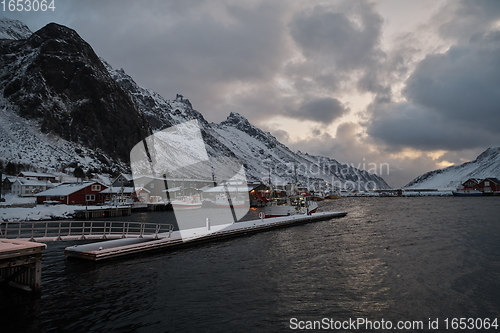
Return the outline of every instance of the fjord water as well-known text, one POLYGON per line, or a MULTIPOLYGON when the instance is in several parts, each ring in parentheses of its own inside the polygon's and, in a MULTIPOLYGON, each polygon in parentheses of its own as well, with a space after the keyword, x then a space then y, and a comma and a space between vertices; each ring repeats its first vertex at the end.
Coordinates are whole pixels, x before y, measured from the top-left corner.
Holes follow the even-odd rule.
MULTIPOLYGON (((33 299, 23 293, 0 290, 0 314, 5 332, 277 332, 290 331, 291 317, 298 321, 345 320, 363 318, 373 321, 422 321, 425 329, 408 331, 434 331, 428 328, 429 320, 439 320, 439 331, 446 331, 444 319, 461 318, 500 318, 500 197, 463 198, 447 197, 383 198, 365 198, 359 197, 320 202, 321 210, 344 210, 350 212, 346 217, 282 229, 170 251, 159 252, 100 263, 64 259, 63 249, 75 242, 49 243, 44 258, 41 298, 33 299)), ((158 219, 159 213, 133 214, 132 219, 158 219)))

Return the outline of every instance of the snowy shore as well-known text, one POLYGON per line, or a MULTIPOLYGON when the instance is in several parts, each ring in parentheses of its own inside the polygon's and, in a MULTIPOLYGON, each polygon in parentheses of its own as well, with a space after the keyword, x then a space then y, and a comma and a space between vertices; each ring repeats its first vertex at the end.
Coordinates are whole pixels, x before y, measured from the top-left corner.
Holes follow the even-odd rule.
POLYGON ((94 206, 66 205, 62 204, 54 205, 35 205, 35 199, 31 197, 29 198, 22 198, 10 195, 5 196, 6 201, 1 203, 0 208, 0 222, 36 221, 42 220, 65 219, 69 219, 74 217, 76 211, 86 209, 90 210, 97 209, 109 208, 109 206, 94 206), (26 205, 32 204, 35 206, 31 208, 17 207, 10 207, 13 205, 26 205))

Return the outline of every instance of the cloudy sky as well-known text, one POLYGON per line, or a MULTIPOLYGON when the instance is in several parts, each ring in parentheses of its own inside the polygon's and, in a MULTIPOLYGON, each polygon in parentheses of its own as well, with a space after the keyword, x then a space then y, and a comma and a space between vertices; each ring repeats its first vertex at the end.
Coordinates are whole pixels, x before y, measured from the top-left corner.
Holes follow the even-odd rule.
POLYGON ((363 1, 217 0, 83 1, 55 0, 56 11, 41 13, 3 13, 7 17, 21 20, 34 31, 52 21, 74 28, 113 68, 122 68, 142 86, 156 91, 170 100, 178 93, 183 94, 209 121, 220 122, 232 111, 240 113, 262 129, 269 131, 290 148, 312 154, 328 156, 355 166, 389 164, 391 168, 379 174, 392 186, 401 187, 423 172, 471 160, 488 147, 500 145, 500 0, 455 1, 435 0, 405 1, 397 0, 363 1))

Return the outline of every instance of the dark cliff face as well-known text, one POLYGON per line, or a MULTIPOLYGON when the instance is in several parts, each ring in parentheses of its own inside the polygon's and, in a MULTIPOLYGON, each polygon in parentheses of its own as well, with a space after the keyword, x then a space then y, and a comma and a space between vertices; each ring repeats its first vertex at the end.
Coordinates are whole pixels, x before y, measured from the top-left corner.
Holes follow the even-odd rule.
POLYGON ((130 149, 139 141, 150 133, 149 126, 137 108, 130 94, 111 78, 107 70, 91 47, 74 30, 52 23, 36 32, 26 40, 16 41, 2 41, 0 45, 0 93, 13 104, 17 106, 19 114, 26 118, 39 119, 42 132, 51 132, 67 140, 79 143, 91 148, 99 148, 111 157, 124 161, 128 161, 130 149))

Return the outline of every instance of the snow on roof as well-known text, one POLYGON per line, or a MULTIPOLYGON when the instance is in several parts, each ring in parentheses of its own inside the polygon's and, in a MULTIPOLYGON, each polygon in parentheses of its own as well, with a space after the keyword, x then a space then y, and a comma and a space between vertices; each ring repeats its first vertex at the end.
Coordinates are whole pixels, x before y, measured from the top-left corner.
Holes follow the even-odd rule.
POLYGON ((133 180, 133 176, 130 174, 121 173, 115 180, 121 177, 125 178, 127 181, 131 181, 133 180))
POLYGON ((484 179, 481 181, 487 180, 491 181, 497 184, 500 184, 500 180, 498 178, 492 177, 488 177, 484 179))
POLYGON ((110 187, 100 192, 101 193, 107 194, 108 193, 118 193, 116 194, 123 193, 132 193, 136 190, 135 189, 134 187, 110 187))
POLYGON ((97 182, 84 182, 82 183, 67 183, 59 185, 53 188, 39 193, 34 196, 66 196, 76 192, 82 189, 90 186, 96 183, 97 182))
POLYGON ((162 191, 163 192, 176 192, 181 190, 181 187, 172 187, 174 188, 170 188, 162 191))
POLYGON ((95 180, 102 183, 107 186, 111 185, 112 182, 111 177, 109 174, 96 174, 95 176, 95 180))
POLYGON ((228 187, 223 186, 219 186, 213 187, 204 191, 205 192, 215 192, 219 193, 232 192, 230 193, 237 192, 248 192, 252 190, 253 188, 254 187, 249 187, 245 185, 243 186, 226 186, 228 187))
POLYGON ((57 177, 53 174, 46 173, 28 172, 21 172, 18 176, 23 175, 23 177, 36 177, 51 178, 55 178, 57 177))
POLYGON ((44 180, 36 180, 20 178, 16 178, 14 182, 18 181, 21 185, 32 186, 45 186, 48 184, 53 184, 44 180))

